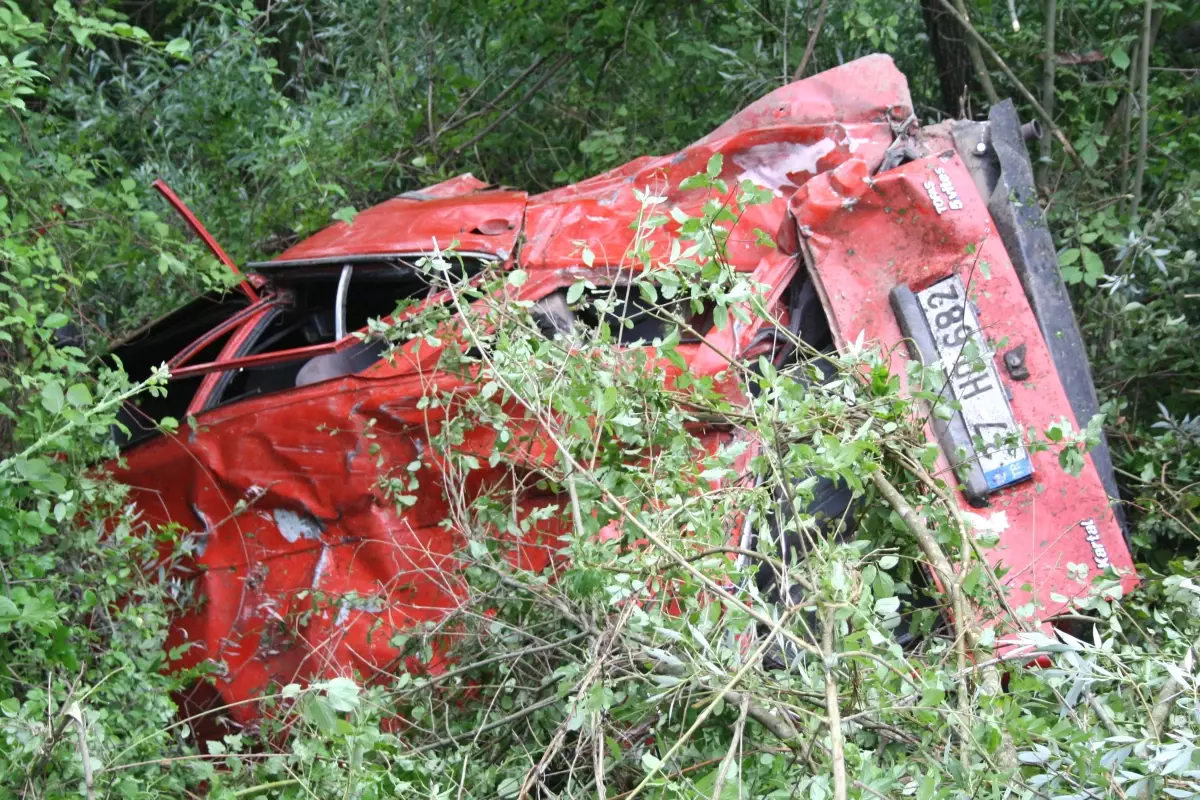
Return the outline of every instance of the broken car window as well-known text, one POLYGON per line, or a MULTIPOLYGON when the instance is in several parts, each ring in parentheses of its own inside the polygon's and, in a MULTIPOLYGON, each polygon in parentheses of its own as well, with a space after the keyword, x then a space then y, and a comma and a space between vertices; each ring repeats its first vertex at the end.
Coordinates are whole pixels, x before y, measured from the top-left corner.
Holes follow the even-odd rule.
MULTIPOLYGON (((221 325, 249 306, 249 301, 243 294, 233 291, 226 293, 208 293, 134 333, 112 351, 112 355, 119 359, 131 377, 139 381, 148 378, 156 367, 183 354, 207 333, 221 325)), ((202 382, 203 375, 169 382, 165 396, 154 396, 146 392, 122 408, 119 419, 129 432, 114 430, 114 437, 121 446, 137 443, 153 436, 157 431, 156 425, 164 416, 182 420, 192 399, 202 382)), ((188 360, 192 363, 201 363, 216 359, 232 331, 203 344, 188 360)))
POLYGON ((594 332, 603 326, 611 340, 621 346, 629 346, 637 342, 648 343, 665 338, 673 327, 680 327, 680 342, 696 342, 711 329, 713 323, 711 309, 706 303, 698 311, 689 299, 649 298, 634 284, 615 284, 586 291, 580 301, 572 305, 567 302, 568 289, 558 289, 535 303, 531 312, 541 332, 548 337, 571 334, 579 326, 594 332))
MULTIPOLYGON (((298 267, 296 275, 282 270, 275 282, 281 304, 279 309, 259 322, 257 330, 236 357, 274 353, 280 354, 280 360, 259 366, 249 367, 226 373, 208 407, 223 405, 247 398, 320 382, 360 371, 379 359, 386 348, 386 342, 377 338, 353 344, 337 352, 314 355, 303 349, 336 341, 337 301, 343 265, 331 264, 320 268, 298 267), (289 351, 297 351, 294 358, 287 358, 289 351)), ((350 333, 365 329, 370 320, 391 316, 402 303, 423 300, 436 290, 419 270, 405 264, 393 262, 367 262, 352 265, 344 291, 344 329, 350 333)))

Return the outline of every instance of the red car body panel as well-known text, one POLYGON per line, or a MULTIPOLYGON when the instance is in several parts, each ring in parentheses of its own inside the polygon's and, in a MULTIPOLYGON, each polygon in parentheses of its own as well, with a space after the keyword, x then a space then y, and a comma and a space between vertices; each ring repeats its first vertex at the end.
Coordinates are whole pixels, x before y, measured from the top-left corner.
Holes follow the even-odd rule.
MULTIPOLYGON (((196 423, 129 448, 114 474, 130 486, 147 524, 180 524, 190 554, 169 578, 195 595, 190 611, 175 620, 167 647, 182 647, 175 666, 213 665, 217 698, 243 723, 259 713, 248 700, 276 685, 356 671, 368 680, 404 669, 440 669, 441 657, 400 665, 392 634, 444 619, 462 595, 457 557, 463 535, 447 526, 446 463, 430 444, 454 408, 425 408, 418 401, 437 389, 471 392, 472 385, 437 370, 439 348, 407 345, 398 357, 334 379, 212 407, 217 387, 254 329, 275 310, 269 293, 248 311, 213 363, 198 362, 193 347, 174 377, 204 374, 188 408, 196 423), (390 473, 416 462, 422 485, 414 506, 398 514, 380 486, 390 473)), ((887 286, 902 279, 919 282, 960 265, 965 243, 980 241, 994 270, 985 311, 1011 337, 1030 343, 1031 382, 1013 386, 1014 406, 1036 426, 1071 413, 1038 345, 1037 329, 997 239, 985 237, 987 211, 963 214, 970 224, 947 231, 920 209, 921 161, 877 178, 878 197, 862 190, 862 177, 878 167, 912 109, 905 80, 886 56, 872 56, 777 90, 741 112, 704 139, 672 156, 645 157, 581 183, 528 198, 519 191, 489 190, 469 175, 385 202, 289 248, 277 261, 301 265, 457 247, 528 271, 517 296, 535 301, 584 277, 600 285, 620 276, 647 195, 697 215, 709 193, 678 186, 721 153, 724 178, 734 186, 747 179, 774 191, 774 201, 750 208, 729 236, 732 265, 769 287, 775 305, 800 267, 794 215, 812 231, 807 239, 834 332, 894 346, 900 337, 886 304, 887 286), (855 214, 841 214, 840 179, 858 179, 855 214), (882 198, 914 209, 901 225, 882 198), (756 229, 777 238, 779 247, 762 240, 756 229), (584 266, 584 247, 594 253, 593 266, 584 266)), ((1077 529, 1080 515, 1095 517, 1117 568, 1130 566, 1094 472, 1072 479, 1041 459, 1036 468, 1043 496, 1030 485, 1006 491, 996 505, 1009 519, 998 557, 1014 569, 1009 582, 1028 580, 1046 612, 1062 606, 1045 598, 1057 586, 1067 561, 1090 561, 1077 529)), ((692 374, 715 376, 751 347, 762 321, 711 331, 707 343, 680 346, 692 374)), ((514 562, 538 571, 549 566, 562 521, 554 516, 511 549, 514 562)), ((524 469, 534 470, 554 453, 531 423, 525 431, 524 469)), ((468 434, 462 447, 487 464, 497 433, 481 425, 468 434)), ((469 498, 508 475, 505 464, 470 472, 465 494, 469 498)), ((345 350, 360 341, 350 334, 342 340, 291 353, 295 357, 345 350)), ((650 244, 663 256, 675 223, 651 233, 650 244)), ((530 495, 521 500, 519 514, 556 501, 555 497, 530 495)), ((701 431, 710 450, 729 438, 727 431, 701 431)), ((728 377, 723 388, 736 400, 742 388, 728 377)))
MULTIPOLYGON (((919 291, 954 273, 962 278, 988 338, 1008 350, 1024 345, 1028 377, 1019 381, 1000 371, 1016 419, 1038 434, 1064 418, 1079 430, 1020 280, 967 171, 956 151, 950 150, 913 162, 868 179, 868 166, 854 161, 809 182, 791 200, 832 329, 841 350, 857 340, 876 344, 890 354, 892 371, 907 389, 905 338, 890 303, 890 291, 902 284, 919 291), (946 173, 963 206, 937 213, 925 182, 940 182, 939 168, 946 173)), ((964 515, 984 532, 999 533, 999 545, 983 550, 992 566, 1003 570, 1002 582, 1009 590, 1009 603, 1033 622, 1069 611, 1070 598, 1089 593, 1091 578, 1109 562, 1122 576, 1126 591, 1138 582, 1123 534, 1091 460, 1086 458, 1082 473, 1075 478, 1060 467, 1055 451, 1032 453, 1033 478, 992 493, 987 509, 973 508, 960 493, 954 493, 964 515), (1079 580, 1067 571, 1070 564, 1087 566, 1086 577, 1079 580)), ((946 454, 940 454, 940 476, 955 483, 946 454)))
MULTIPOLYGON (((338 222, 286 250, 277 260, 281 262, 335 260, 348 256, 383 255, 429 252, 435 244, 442 249, 457 241, 457 250, 466 253, 484 253, 503 260, 511 257, 521 227, 526 201, 525 192, 497 190, 455 194, 433 187, 416 195, 397 197, 359 213, 350 224, 338 222)), ((468 175, 454 180, 465 189, 476 180, 468 175)))

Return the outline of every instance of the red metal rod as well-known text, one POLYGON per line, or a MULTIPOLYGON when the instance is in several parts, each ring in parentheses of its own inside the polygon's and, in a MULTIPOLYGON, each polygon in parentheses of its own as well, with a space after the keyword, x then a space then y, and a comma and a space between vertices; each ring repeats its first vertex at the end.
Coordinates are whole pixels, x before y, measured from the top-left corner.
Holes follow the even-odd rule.
POLYGON ((339 342, 324 343, 286 350, 262 353, 219 361, 194 364, 170 370, 169 380, 176 380, 216 372, 223 372, 246 368, 258 367, 334 353, 355 342, 344 339, 339 342))
MULTIPOLYGON (((221 262, 225 264, 235 276, 242 278, 242 274, 234 262, 224 251, 189 208, 185 204, 162 179, 157 179, 151 184, 183 218, 192 229, 221 262)), ((241 289, 252 302, 257 302, 259 298, 253 287, 243 278, 239 285, 241 289)))
POLYGON ((251 305, 239 311, 216 326, 202 334, 168 361, 168 366, 172 372, 181 367, 185 364, 205 347, 234 328, 244 324, 247 319, 262 312, 262 307, 258 305, 251 305))

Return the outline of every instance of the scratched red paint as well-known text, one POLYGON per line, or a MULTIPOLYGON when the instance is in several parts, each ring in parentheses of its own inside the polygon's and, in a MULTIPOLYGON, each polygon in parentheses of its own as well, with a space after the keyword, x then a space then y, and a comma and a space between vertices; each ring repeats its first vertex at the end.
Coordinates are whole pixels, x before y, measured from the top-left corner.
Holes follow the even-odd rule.
MULTIPOLYGON (((241 314, 215 365, 175 362, 205 377, 188 406, 196 424, 131 447, 116 475, 130 486, 147 522, 181 524, 196 550, 176 574, 194 585, 199 604, 174 622, 168 647, 186 646, 174 666, 215 665, 215 701, 237 704, 280 684, 354 672, 368 679, 399 667, 391 634, 444 618, 461 596, 457 533, 440 525, 449 516, 442 460, 430 445, 452 410, 418 408, 419 399, 436 389, 464 388, 456 378, 435 371, 439 350, 428 347, 342 377, 209 408, 223 370, 271 309, 271 281, 254 279, 263 296, 241 314), (421 492, 415 506, 398 516, 379 488, 380 464, 402 465, 421 460, 421 492), (370 419, 374 439, 363 438, 370 419)), ((900 338, 886 305, 886 289, 899 279, 920 283, 959 267, 963 244, 979 239, 989 220, 979 205, 952 226, 920 209, 921 160, 876 178, 878 195, 864 191, 863 175, 877 168, 894 137, 891 121, 912 113, 907 84, 888 57, 872 56, 777 90, 742 111, 704 139, 674 155, 643 158, 578 184, 530 197, 519 191, 491 190, 469 175, 364 210, 350 226, 340 222, 287 250, 281 260, 421 253, 451 244, 528 271, 519 296, 534 301, 585 276, 604 283, 631 243, 642 190, 696 215, 708 195, 678 188, 681 180, 704 169, 713 153, 723 154, 723 176, 733 184, 747 178, 774 191, 774 201, 750 209, 731 234, 730 262, 768 287, 776 304, 799 267, 795 214, 812 232, 806 239, 835 331, 852 340, 858 331, 889 347, 900 338), (860 198, 854 213, 842 213, 843 179, 860 198), (905 225, 884 209, 888 202, 915 209, 905 225), (777 235, 781 248, 759 242, 755 228, 777 235), (596 255, 592 268, 582 264, 584 244, 596 255)), ((1065 561, 1088 562, 1083 535, 1070 527, 1085 513, 1103 521, 1104 542, 1119 569, 1130 565, 1093 470, 1074 480, 1040 461, 1041 496, 1030 485, 1003 491, 999 506, 1008 514, 999 557, 1033 585, 1047 615, 1059 606, 1045 596, 1051 586, 1063 593, 1065 561)), ((1012 385, 1018 416, 1035 424, 1071 414, 999 240, 983 243, 994 270, 980 312, 1030 344, 1031 386, 1012 385)), ((762 323, 713 330, 709 345, 682 346, 691 373, 712 376, 722 371, 726 355, 745 355, 762 323)), ((546 569, 561 519, 545 521, 513 553, 523 567, 546 569)), ((496 434, 479 426, 462 446, 488 462, 496 434)), ((505 468, 481 468, 468 478, 467 497, 504 478, 505 468)), ((527 468, 533 471, 548 453, 531 427, 527 468)), ((522 515, 558 498, 529 495, 520 502, 522 515)), ((237 721, 251 722, 258 713, 253 703, 229 710, 237 721)), ((344 350, 359 341, 351 335, 307 355, 344 350)), ((650 245, 663 255, 673 228, 656 231, 650 245)), ((440 669, 440 655, 430 665, 408 660, 407 669, 440 669)), ((725 436, 712 431, 704 439, 714 448, 725 436)), ((941 159, 959 181, 955 158, 941 159)), ((732 398, 741 397, 740 386, 726 384, 732 398)))

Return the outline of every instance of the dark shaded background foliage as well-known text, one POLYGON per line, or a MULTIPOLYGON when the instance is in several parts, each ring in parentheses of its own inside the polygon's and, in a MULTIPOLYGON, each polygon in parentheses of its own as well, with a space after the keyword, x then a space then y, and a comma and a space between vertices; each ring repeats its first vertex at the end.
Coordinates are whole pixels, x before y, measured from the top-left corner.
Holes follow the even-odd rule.
MULTIPOLYGON (((876 51, 889 52, 908 75, 922 118, 987 113, 973 75, 963 104, 953 102, 929 49, 927 18, 937 3, 833 0, 818 30, 820 3, 803 0, 643 0, 252 2, 5 2, 0 7, 0 291, 7 309, 0 323, 0 664, 0 710, 11 723, 0 795, 76 769, 71 748, 46 752, 40 742, 67 736, 60 710, 85 686, 107 737, 129 743, 125 762, 157 757, 162 742, 144 737, 171 724, 174 678, 160 675, 165 586, 147 582, 136 567, 147 555, 127 512, 103 541, 101 522, 121 509, 120 494, 83 469, 109 453, 106 434, 114 399, 134 387, 94 358, 107 346, 158 313, 226 279, 147 187, 154 177, 165 177, 238 260, 269 256, 351 210, 462 172, 535 191, 574 181, 645 153, 669 152, 706 133, 747 102, 790 79, 811 35, 819 34, 806 74, 876 51), (84 342, 66 347, 51 332, 69 318, 79 324, 84 342)), ((1142 560, 1157 570, 1187 570, 1194 555, 1200 462, 1200 371, 1196 351, 1200 132, 1196 9, 1157 1, 1148 109, 1134 112, 1132 142, 1122 135, 1143 5, 1132 0, 1087 0, 1060 4, 1055 120, 1079 150, 1085 170, 1055 152, 1044 172, 1047 213, 1087 336, 1142 560), (1138 117, 1148 110, 1150 130, 1144 197, 1136 210, 1129 199, 1138 117)), ((1038 86, 1044 62, 1042 5, 1018 2, 1019 33, 1004 2, 971 2, 974 22, 1029 87, 1038 86)), ((183 792, 176 773, 163 773, 164 784, 139 791, 183 792)), ((1015 87, 991 71, 1002 97, 1015 87)), ((49 794, 76 788, 50 782, 49 794)))

